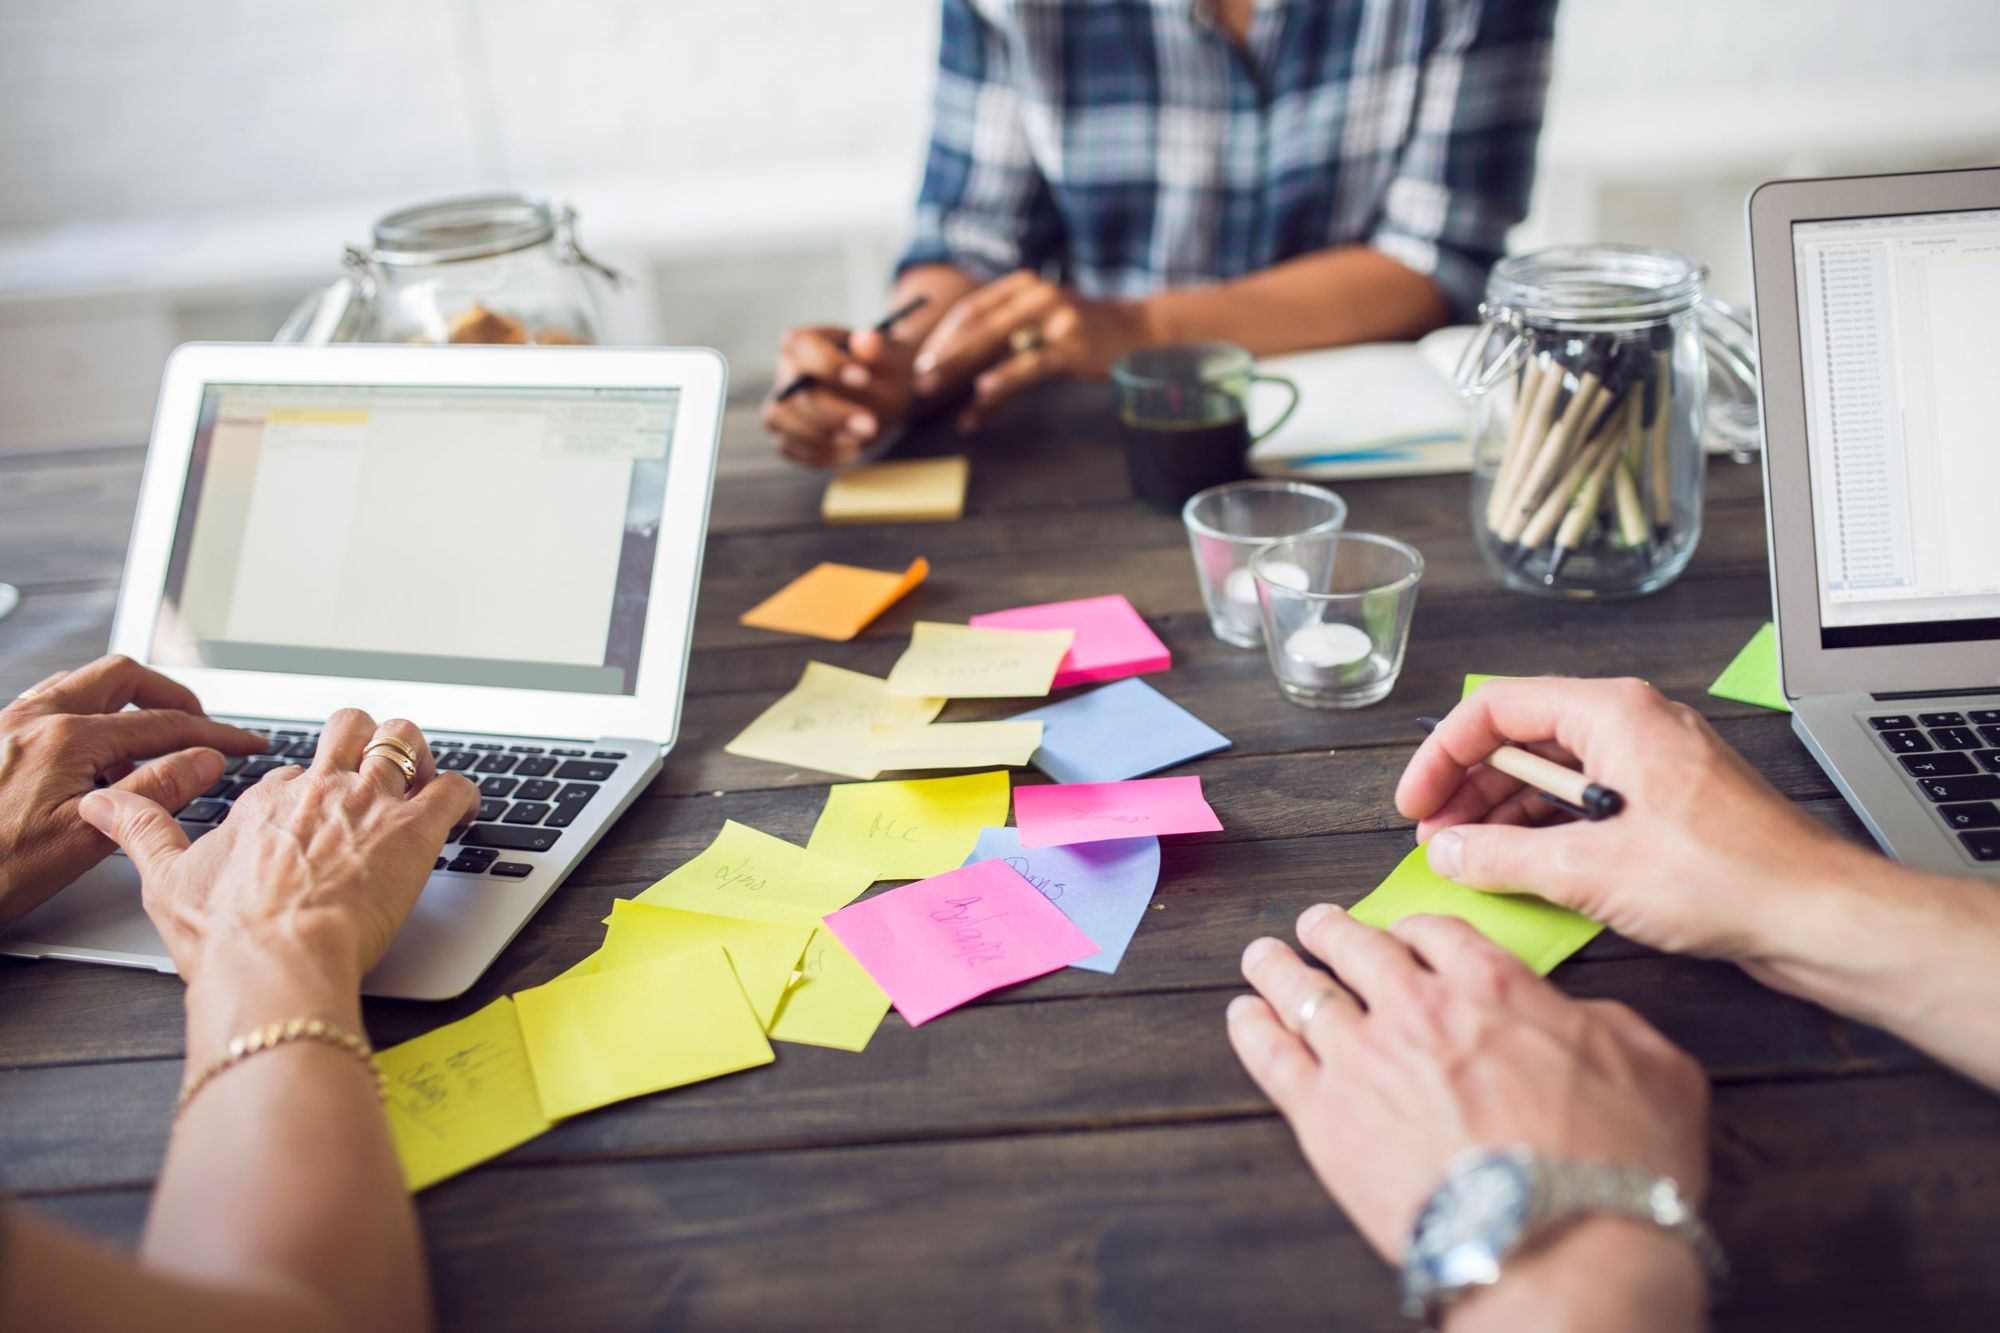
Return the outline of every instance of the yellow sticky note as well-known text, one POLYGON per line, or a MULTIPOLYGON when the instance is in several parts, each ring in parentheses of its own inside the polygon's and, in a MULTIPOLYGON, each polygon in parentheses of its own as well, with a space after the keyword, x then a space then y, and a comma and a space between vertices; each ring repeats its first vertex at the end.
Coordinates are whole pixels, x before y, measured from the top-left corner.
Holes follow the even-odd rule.
POLYGON ((1767 622, 1749 641, 1707 690, 1710 695, 1784 712, 1792 712, 1783 691, 1778 659, 1775 626, 1767 622))
POLYGON ((1012 791, 1008 773, 1000 771, 939 778, 834 785, 809 841, 807 850, 850 863, 869 866, 877 879, 921 879, 961 867, 983 827, 1005 825, 1012 791))
POLYGON ((561 980, 576 976, 591 974, 597 970, 603 951, 601 947, 557 975, 553 980, 561 980))
POLYGON ((899 696, 941 696, 949 698, 1029 697, 1047 695, 1060 665, 1076 636, 1073 630, 1025 630, 995 629, 920 620, 913 628, 911 644, 887 677, 888 693, 899 696))
POLYGON ((1471 889, 1443 878, 1431 870, 1421 845, 1404 858, 1384 882, 1351 909, 1353 919, 1383 929, 1406 916, 1424 914, 1453 916, 1469 923, 1488 939, 1522 960, 1540 976, 1547 973, 1597 935, 1603 927, 1588 918, 1533 895, 1492 893, 1471 889))
POLYGON ((620 1100, 712 1078, 770 1062, 775 1057, 725 952, 718 946, 646 964, 611 969, 549 983, 517 993, 514 1000, 544 1115, 557 1120, 620 1100))
POLYGON ((994 721, 911 726, 877 722, 870 729, 870 762, 877 763, 882 771, 1026 765, 1040 746, 1044 724, 1039 721, 994 721))
POLYGON ((664 907, 628 900, 616 900, 595 971, 639 965, 713 947, 723 948, 761 1025, 768 1030, 813 932, 812 926, 778 924, 664 907))
POLYGON ((897 698, 887 694, 884 680, 815 661, 809 663, 797 684, 724 747, 728 754, 863 779, 874 779, 883 769, 870 758, 870 731, 875 722, 918 727, 934 718, 947 701, 941 697, 897 698))
POLYGON ((828 484, 822 500, 822 518, 829 523, 952 521, 962 517, 970 461, 962 456, 941 458, 897 460, 847 469, 836 474, 828 484))
POLYGON ((819 564, 740 617, 742 625, 839 641, 848 641, 926 577, 930 567, 921 557, 900 574, 828 562, 819 564))
POLYGON ((890 1007, 890 999, 831 932, 823 929, 814 932, 805 952, 800 981, 785 995, 769 1034, 773 1039, 858 1052, 864 1050, 890 1007))
POLYGON ((541 1105, 513 1000, 504 996, 468 1017, 377 1053, 374 1062, 387 1081, 386 1116, 408 1189, 417 1192, 536 1137, 552 1125, 541 1105))
POLYGON ((638 903, 759 921, 816 927, 823 916, 844 906, 860 895, 876 878, 871 867, 797 846, 739 822, 727 821, 710 846, 635 897, 638 903))

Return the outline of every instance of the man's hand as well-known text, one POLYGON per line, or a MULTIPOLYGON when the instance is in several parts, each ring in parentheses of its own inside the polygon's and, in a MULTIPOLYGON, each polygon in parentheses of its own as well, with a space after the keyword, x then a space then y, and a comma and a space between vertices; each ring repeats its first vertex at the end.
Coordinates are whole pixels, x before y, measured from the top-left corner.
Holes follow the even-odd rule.
POLYGON ((1019 269, 958 300, 926 337, 915 358, 916 391, 925 396, 938 395, 971 378, 972 399, 959 418, 960 429, 972 430, 1006 400, 1028 386, 1057 375, 1103 378, 1120 357, 1151 339, 1142 303, 1088 299, 1028 271, 1019 269), (1014 352, 1009 340, 1023 328, 1035 329, 1039 342, 1032 350, 1014 352))
POLYGON ((138 793, 169 811, 178 811, 223 776, 224 754, 247 755, 264 752, 268 742, 253 733, 206 718, 196 697, 185 687, 122 656, 107 656, 79 669, 49 677, 0 710, 0 924, 17 918, 58 892, 110 852, 113 844, 78 817, 77 803, 103 779, 122 791, 138 793))
POLYGON ((1752 959, 1796 926, 1800 905, 1887 869, 1861 849, 1842 841, 1780 796, 1695 713, 1636 680, 1537 679, 1487 681, 1450 713, 1418 750, 1399 783, 1395 804, 1416 821, 1434 870, 1472 888, 1534 891, 1658 949, 1743 961, 1752 959), (1523 746, 1575 767, 1626 797, 1623 813, 1602 821, 1569 821, 1514 779, 1484 766, 1481 759, 1503 741, 1523 746))
POLYGON ((854 332, 831 326, 793 328, 784 335, 774 389, 763 405, 762 421, 788 457, 810 466, 827 467, 850 462, 908 418, 914 395, 911 367, 912 348, 871 329, 854 332), (779 402, 777 394, 801 374, 810 374, 819 382, 779 402))

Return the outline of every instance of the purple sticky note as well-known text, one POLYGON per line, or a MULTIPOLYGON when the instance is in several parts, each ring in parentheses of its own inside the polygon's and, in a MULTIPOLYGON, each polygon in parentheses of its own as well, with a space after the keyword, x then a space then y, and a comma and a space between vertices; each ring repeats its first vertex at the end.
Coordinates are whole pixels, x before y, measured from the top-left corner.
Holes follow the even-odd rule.
POLYGON ((1200 776, 1186 776, 1105 783, 1022 786, 1014 791, 1015 820, 1024 848, 1041 848, 1132 837, 1220 831, 1223 826, 1203 796, 1200 776))
POLYGON ((984 828, 967 864, 998 859, 1016 870, 1088 935, 1100 948, 1100 952, 1071 964, 1078 968, 1108 974, 1116 971, 1154 893, 1158 881, 1160 858, 1158 839, 1147 837, 1087 843, 1074 846, 1028 849, 1021 846, 1017 828, 984 828))
POLYGON ((1078 684, 1118 679, 1146 672, 1165 670, 1171 666, 1171 654, 1124 595, 1112 595, 1025 607, 971 616, 969 624, 976 627, 1034 630, 1073 629, 1075 638, 1051 685, 1052 690, 1078 684))
POLYGON ((823 918, 827 926, 889 997, 913 1027, 993 990, 1052 972, 1099 951, 1097 944, 1005 861, 989 860, 925 879, 853 904, 823 918))

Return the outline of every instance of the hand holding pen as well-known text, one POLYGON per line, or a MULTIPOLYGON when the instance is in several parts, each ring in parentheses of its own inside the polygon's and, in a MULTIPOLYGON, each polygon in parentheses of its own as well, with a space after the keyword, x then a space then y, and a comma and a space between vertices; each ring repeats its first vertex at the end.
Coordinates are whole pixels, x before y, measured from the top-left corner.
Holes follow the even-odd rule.
POLYGON ((903 423, 915 398, 910 363, 916 349, 896 327, 929 302, 921 295, 901 305, 871 327, 854 332, 838 326, 810 326, 791 329, 783 337, 775 390, 765 401, 761 419, 787 456, 811 466, 833 466, 853 461, 903 423))

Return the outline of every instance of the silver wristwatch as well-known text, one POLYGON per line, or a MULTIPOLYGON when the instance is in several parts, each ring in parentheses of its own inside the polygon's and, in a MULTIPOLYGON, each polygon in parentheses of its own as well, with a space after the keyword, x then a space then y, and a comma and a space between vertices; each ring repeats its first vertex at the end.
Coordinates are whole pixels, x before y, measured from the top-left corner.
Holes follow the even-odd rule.
POLYGON ((1637 1168, 1553 1158, 1526 1148, 1469 1151, 1454 1162, 1419 1214, 1406 1247, 1402 1277, 1402 1307, 1406 1317, 1431 1323, 1441 1309, 1476 1288, 1498 1281, 1504 1261, 1552 1231, 1587 1214, 1607 1214, 1647 1222, 1688 1242, 1717 1281, 1725 1275, 1726 1265, 1715 1238, 1672 1180, 1637 1168))

